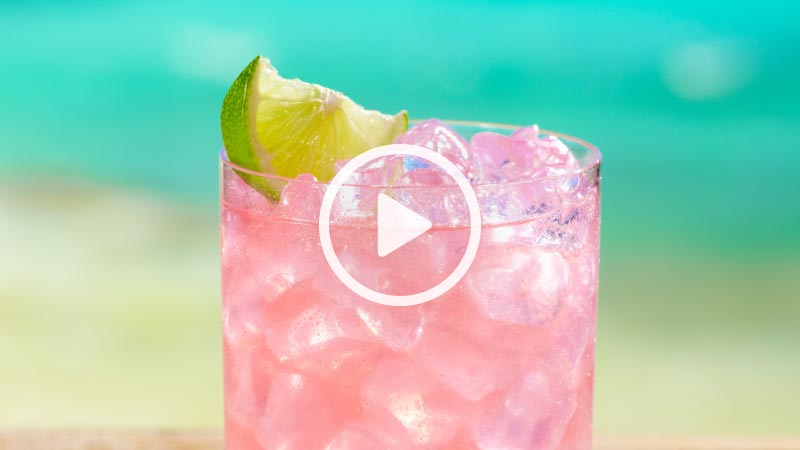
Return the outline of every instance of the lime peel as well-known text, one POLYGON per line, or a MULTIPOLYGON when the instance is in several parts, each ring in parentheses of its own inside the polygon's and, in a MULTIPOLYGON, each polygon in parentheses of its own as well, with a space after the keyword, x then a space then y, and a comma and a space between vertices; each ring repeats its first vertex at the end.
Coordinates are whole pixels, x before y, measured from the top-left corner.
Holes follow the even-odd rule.
MULTIPOLYGON (((390 143, 407 129, 408 121, 406 110, 392 116, 364 109, 342 93, 314 84, 295 79, 282 79, 267 58, 258 56, 240 73, 225 96, 221 113, 222 134, 228 158, 235 164, 247 169, 288 178, 293 178, 302 173, 310 173, 323 183, 333 177, 337 161, 351 158, 371 148, 390 143)), ((240 176, 254 188, 277 200, 280 189, 267 178, 239 172, 240 176)))

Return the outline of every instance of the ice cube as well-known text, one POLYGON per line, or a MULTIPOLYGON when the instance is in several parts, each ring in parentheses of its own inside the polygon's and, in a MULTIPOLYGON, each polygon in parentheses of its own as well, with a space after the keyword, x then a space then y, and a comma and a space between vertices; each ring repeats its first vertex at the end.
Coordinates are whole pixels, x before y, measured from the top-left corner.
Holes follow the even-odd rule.
POLYGON ((325 388, 339 415, 352 415, 360 410, 360 387, 380 358, 390 351, 377 342, 360 320, 353 309, 341 303, 335 292, 321 293, 314 285, 316 279, 289 292, 287 296, 278 300, 270 309, 268 323, 265 328, 266 344, 276 352, 281 367, 285 370, 312 376, 324 383, 325 388))
POLYGON ((354 371, 354 366, 361 366, 368 369, 368 367, 376 357, 379 347, 363 340, 343 337, 329 342, 313 351, 304 353, 284 360, 284 365, 290 366, 301 372, 319 377, 330 377, 342 373, 348 373, 354 371))
POLYGON ((556 316, 568 292, 568 272, 563 258, 559 253, 546 251, 535 247, 511 243, 507 243, 500 245, 487 245, 480 248, 476 261, 471 268, 465 281, 471 289, 470 299, 487 315, 493 319, 532 326, 539 326, 556 316))
POLYGON ((242 177, 247 175, 237 173, 227 167, 223 169, 225 173, 224 178, 222 197, 223 202, 227 207, 236 208, 245 211, 257 211, 266 215, 270 214, 276 204, 271 201, 262 193, 255 189, 244 181, 242 177))
POLYGON ((505 242, 513 242, 540 247, 567 255, 577 254, 589 245, 595 245, 592 234, 598 223, 591 218, 596 216, 594 203, 578 198, 566 198, 553 189, 543 189, 536 183, 531 185, 514 183, 509 186, 491 188, 496 194, 488 194, 483 202, 483 214, 486 223, 496 223, 507 222, 509 217, 524 219, 512 224, 487 228, 485 241, 500 243, 505 242))
POLYGON ((293 286, 309 278, 326 264, 319 243, 317 224, 311 223, 303 223, 278 220, 256 220, 238 236, 232 237, 227 229, 222 233, 226 237, 223 252, 223 267, 231 273, 225 272, 226 298, 235 298, 238 303, 248 301, 259 303, 270 303, 276 299, 293 286), (235 255, 228 257, 228 243, 234 240, 239 241, 235 255))
POLYGON ((258 430, 256 426, 248 424, 244 425, 237 423, 226 416, 224 427, 225 448, 233 450, 246 449, 256 449, 260 448, 258 441, 258 430))
POLYGON ((224 339, 225 405, 226 418, 246 428, 255 426, 254 422, 260 414, 265 404, 272 375, 277 367, 277 362, 266 346, 263 337, 260 333, 251 333, 244 339, 239 339, 233 343, 230 339, 224 339))
POLYGON ((247 281, 243 280, 238 284, 229 278, 223 285, 224 306, 222 312, 224 338, 232 345, 237 346, 243 341, 245 345, 262 337, 262 332, 265 309, 265 304, 260 287, 257 282, 251 279, 247 281))
POLYGON ((587 348, 593 348, 595 337, 595 331, 596 313, 594 299, 587 299, 583 302, 572 301, 565 304, 564 308, 548 331, 548 335, 540 340, 541 351, 535 357, 542 362, 545 363, 564 374, 572 374, 582 362, 581 358, 585 355, 587 348))
POLYGON ((536 236, 534 241, 535 245, 557 249, 565 253, 574 253, 578 250, 583 248, 586 241, 590 223, 588 215, 592 213, 587 210, 587 205, 572 205, 566 202, 544 222, 536 224, 536 236))
POLYGON ((323 385, 311 377, 296 373, 282 372, 273 377, 266 405, 258 426, 258 437, 261 448, 265 450, 304 449, 315 449, 324 448, 341 424, 343 419, 334 414, 334 408, 329 399, 323 385))
POLYGON ((395 140, 395 143, 418 145, 437 152, 455 164, 468 179, 472 181, 480 179, 480 165, 473 154, 466 140, 440 120, 430 119, 417 124, 395 140))
MULTIPOLYGON (((371 289, 393 295, 406 295, 418 292, 426 287, 420 284, 426 282, 416 277, 414 269, 401 271, 390 269, 401 265, 395 264, 398 252, 406 250, 402 247, 385 258, 379 257, 377 253, 377 233, 364 233, 360 230, 355 228, 351 230, 336 230, 332 231, 334 246, 339 242, 348 242, 336 250, 337 256, 343 267, 357 280, 362 284, 371 289), (360 233, 357 237, 352 233, 360 233)), ((341 297, 348 297, 353 294, 347 290, 337 290, 341 297)), ((330 280, 332 286, 343 287, 341 282, 330 280)), ((326 278, 325 283, 319 283, 322 288, 329 283, 326 278)))
POLYGON ((275 211, 276 215, 294 220, 308 221, 315 222, 318 218, 321 205, 325 190, 325 185, 317 183, 316 178, 310 174, 300 174, 295 178, 288 181, 281 192, 279 204, 275 211))
MULTIPOLYGON (((249 216, 241 212, 225 209, 223 213, 221 231, 222 249, 221 253, 222 267, 224 314, 231 316, 225 317, 226 333, 231 333, 230 339, 237 340, 236 334, 254 326, 248 323, 251 318, 249 314, 243 314, 246 309, 248 313, 261 308, 266 301, 264 294, 265 288, 256 277, 258 260, 260 256, 249 244, 264 239, 263 226, 263 221, 249 216), (235 304, 235 309, 227 309, 230 304, 235 304)), ((259 314, 253 314, 252 318, 258 318, 259 314)))
POLYGON ((569 148, 558 138, 552 135, 541 135, 537 125, 532 125, 534 126, 521 128, 513 133, 510 137, 513 141, 526 144, 524 147, 519 147, 519 150, 526 151, 532 153, 539 162, 546 167, 554 169, 552 175, 556 175, 577 169, 579 165, 577 160, 574 156, 569 148))
POLYGON ((509 162, 509 155, 512 143, 508 136, 493 132, 480 132, 473 135, 470 144, 475 153, 478 160, 482 162, 483 167, 501 167, 504 163, 509 162))
POLYGON ((332 439, 330 443, 326 446, 324 450, 407 450, 410 446, 410 444, 404 435, 393 436, 384 434, 377 434, 365 424, 350 424, 332 439))
POLYGON ((471 146, 482 166, 483 176, 482 182, 493 183, 504 181, 515 181, 526 179, 546 178, 561 175, 575 170, 579 167, 579 163, 570 150, 561 140, 554 136, 541 136, 537 125, 520 128, 509 136, 491 132, 476 133, 471 140, 471 146))
MULTIPOLYGON (((388 348, 394 351, 405 351, 417 345, 423 333, 423 313, 425 305, 402 307, 395 307, 378 304, 362 298, 356 295, 334 277, 333 273, 327 273, 315 278, 314 283, 318 290, 325 291, 328 296, 340 305, 342 309, 351 313, 358 319, 359 326, 356 332, 360 339, 388 348)), ((380 265, 374 260, 377 256, 361 260, 352 259, 355 251, 361 252, 366 250, 349 247, 346 251, 342 251, 339 255, 348 255, 342 261, 346 263, 345 267, 358 279, 364 280, 366 276, 378 276, 371 270, 380 265)), ((387 288, 388 284, 382 284, 383 288, 387 288)))
POLYGON ((598 252, 599 246, 597 228, 589 231, 583 251, 577 252, 573 255, 569 255, 568 260, 570 268, 571 280, 574 287, 574 294, 581 298, 589 298, 596 294, 598 279, 598 265, 599 259, 598 252))
POLYGON ((491 354, 496 353, 511 356, 516 359, 516 365, 523 367, 527 364, 524 360, 527 356, 535 354, 541 346, 540 342, 543 337, 549 336, 546 331, 548 327, 531 327, 527 325, 488 319, 485 312, 477 303, 469 300, 474 294, 473 289, 465 284, 461 283, 431 304, 437 304, 439 308, 438 314, 429 313, 425 315, 427 330, 434 329, 445 331, 460 339, 478 344, 484 351, 491 354))
POLYGON ((467 419, 463 408, 442 387, 434 377, 422 371, 418 364, 406 358, 396 357, 382 360, 362 387, 362 402, 369 425, 378 434, 396 435, 399 431, 404 433, 413 444, 428 448, 437 448, 449 442, 467 419))
POLYGON ((353 306, 357 315, 377 341, 395 351, 403 351, 414 347, 421 339, 423 332, 423 318, 421 306, 394 307, 373 303, 359 298, 353 306))
POLYGON ((512 355, 496 352, 488 347, 482 347, 462 337, 457 337, 447 331, 428 329, 414 356, 419 359, 440 382, 462 397, 470 401, 479 401, 489 394, 504 388, 510 384, 514 378, 517 361, 512 355))
POLYGON ((509 157, 511 150, 511 140, 506 136, 492 132, 481 132, 475 134, 472 138, 470 142, 471 147, 475 153, 476 157, 481 164, 482 172, 482 176, 481 183, 496 183, 508 180, 514 178, 507 172, 511 164, 509 157))
POLYGON ((418 167, 404 173, 403 177, 395 184, 398 186, 427 186, 431 187, 442 186, 454 183, 452 179, 442 170, 426 167, 418 167))
POLYGON ((564 436, 559 445, 558 449, 591 449, 592 435, 592 417, 594 373, 594 342, 592 341, 585 349, 581 358, 581 362, 574 372, 574 381, 576 388, 576 407, 565 431, 564 436))
MULTIPOLYGON (((404 162, 405 156, 393 155, 374 160, 356 169, 350 177, 344 181, 344 185, 365 186, 391 186, 400 178, 401 178, 406 170, 404 162)), ((335 165, 337 173, 350 161, 350 159, 338 161, 335 165)))
MULTIPOLYGON (((422 195, 431 191, 417 190, 413 192, 381 189, 383 187, 439 186, 453 183, 452 179, 443 171, 435 167, 431 167, 426 161, 412 157, 390 156, 374 161, 359 169, 353 174, 339 190, 333 205, 332 220, 337 221, 349 218, 374 218, 377 208, 377 198, 379 193, 387 193, 403 204, 423 213, 432 206, 430 195, 426 197, 422 195)), ((437 194, 436 202, 441 204, 441 194, 437 194)))
POLYGON ((266 314, 264 330, 267 344, 271 350, 281 362, 294 360, 298 358, 324 354, 331 346, 344 345, 349 341, 368 341, 369 337, 365 328, 352 310, 344 307, 324 292, 315 288, 311 281, 297 286, 288 291, 270 307, 266 314))
MULTIPOLYGON (((561 204, 561 200, 557 193, 546 184, 530 182, 532 183, 507 183, 481 187, 476 190, 482 211, 485 223, 507 223, 512 220, 517 221, 533 219, 541 219, 557 210, 561 204)), ((491 228, 487 231, 492 234, 496 231, 502 232, 510 230, 509 226, 491 228)))
POLYGON ((538 450, 551 450, 556 449, 562 437, 576 407, 576 397, 569 379, 563 379, 563 374, 556 372, 549 372, 543 367, 537 367, 528 372, 509 392, 498 404, 495 408, 489 409, 474 427, 475 438, 481 450, 526 450, 534 448, 538 450))
POLYGON ((398 189, 393 190, 391 194, 395 200, 427 218, 435 225, 469 226, 468 206, 464 195, 457 185, 455 180, 443 170, 437 167, 418 168, 406 173, 397 183, 398 189), (420 190, 416 187, 426 187, 420 190))

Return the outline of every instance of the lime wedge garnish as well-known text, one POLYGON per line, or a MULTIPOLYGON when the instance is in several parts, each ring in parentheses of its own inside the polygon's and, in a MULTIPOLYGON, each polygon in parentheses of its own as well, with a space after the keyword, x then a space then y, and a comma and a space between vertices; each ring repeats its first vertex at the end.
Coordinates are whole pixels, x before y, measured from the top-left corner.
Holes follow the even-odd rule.
MULTIPOLYGON (((338 161, 351 158, 371 148, 390 143, 406 130, 408 121, 406 110, 391 116, 362 108, 342 93, 317 85, 298 80, 282 78, 266 58, 258 56, 242 71, 228 91, 223 102, 221 118, 222 134, 228 158, 234 163, 244 168, 291 178, 303 173, 312 173, 319 181, 329 181, 335 173, 334 165, 338 161)), ((274 198, 278 195, 263 178, 241 174, 251 185, 274 198)))

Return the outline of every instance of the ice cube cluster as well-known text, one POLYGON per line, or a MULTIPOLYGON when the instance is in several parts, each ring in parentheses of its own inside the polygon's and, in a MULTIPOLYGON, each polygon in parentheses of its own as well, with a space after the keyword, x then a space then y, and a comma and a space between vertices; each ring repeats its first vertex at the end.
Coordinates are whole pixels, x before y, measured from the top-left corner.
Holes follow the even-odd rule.
MULTIPOLYGON (((438 153, 454 163, 472 184, 478 198, 484 223, 501 223, 534 219, 542 220, 529 238, 544 243, 576 241, 576 233, 573 229, 585 224, 585 211, 576 210, 570 203, 581 203, 597 182, 591 178, 595 172, 582 170, 580 163, 568 146, 555 136, 542 134, 536 125, 520 128, 509 135, 486 131, 477 133, 468 141, 445 123, 435 118, 417 124, 396 139, 395 143, 419 145, 438 153)), ((393 198, 408 207, 428 217, 435 225, 468 226, 468 216, 465 202, 453 179, 438 167, 424 160, 400 155, 377 160, 357 170, 340 190, 334 205, 332 220, 346 225, 355 220, 374 220, 378 193, 383 189, 393 188, 393 198), (424 186, 430 189, 413 189, 424 186)), ((310 175, 304 174, 289 182, 283 190, 275 214, 294 219, 316 221, 325 187, 310 175)), ((349 161, 345 160, 336 163, 337 171, 349 161)))
MULTIPOLYGON (((395 140, 395 144, 414 144, 431 150, 452 161, 473 185, 480 185, 552 177, 575 171, 580 164, 568 147, 559 139, 553 135, 542 136, 537 125, 520 128, 508 136, 493 132, 478 132, 468 142, 447 124, 437 119, 429 119, 415 125, 395 140)), ((394 158, 384 158, 359 171, 348 183, 377 186, 437 186, 452 182, 446 174, 424 161, 415 158, 398 156, 394 158)), ((337 170, 344 166, 346 160, 337 163, 337 170)))
MULTIPOLYGON (((226 434, 231 450, 272 450, 301 448, 327 450, 424 450, 589 449, 593 347, 596 284, 566 283, 581 272, 584 259, 529 246, 487 242, 462 283, 439 299, 422 305, 399 308, 369 303, 337 283, 328 269, 318 266, 314 275, 294 280, 288 288, 270 278, 260 278, 256 289, 231 275, 254 260, 265 261, 266 255, 244 261, 226 260, 224 313, 226 434)), ((299 249, 261 247, 249 237, 253 252, 288 260, 305 254, 299 249)), ((297 230, 270 230, 291 239, 297 230)), ((596 251, 588 250, 589 258, 596 258, 596 251)), ((402 267, 416 263, 410 258, 402 267)), ((324 261, 320 251, 316 262, 324 261)))

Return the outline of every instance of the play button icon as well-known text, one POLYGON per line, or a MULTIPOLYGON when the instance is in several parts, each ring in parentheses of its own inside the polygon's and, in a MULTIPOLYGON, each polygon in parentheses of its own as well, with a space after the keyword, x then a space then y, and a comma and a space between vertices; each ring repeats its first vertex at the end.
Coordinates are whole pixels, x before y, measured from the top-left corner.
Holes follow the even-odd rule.
MULTIPOLYGON (((397 306, 419 305, 437 298, 455 286, 467 272, 477 253, 481 232, 481 212, 477 197, 469 182, 456 165, 440 154, 420 146, 405 144, 391 144, 371 149, 357 156, 340 168, 327 187, 321 203, 318 223, 320 244, 325 258, 334 275, 350 290, 367 300, 384 305, 397 306), (441 168, 454 182, 463 195, 468 210, 470 226, 468 240, 460 260, 449 274, 437 284, 425 290, 404 295, 379 291, 365 285, 355 278, 342 263, 335 251, 331 235, 331 216, 336 198, 340 190, 356 171, 376 159, 401 156, 422 159, 441 168)), ((377 232, 377 259, 369 262, 370 264, 389 263, 388 267, 394 272, 403 270, 403 265, 394 265, 389 262, 401 254, 394 252, 433 228, 432 222, 385 193, 404 188, 348 185, 348 196, 359 190, 384 189, 377 196, 377 205, 374 224, 377 232)), ((409 250, 418 253, 412 256, 420 258, 430 258, 437 250, 432 248, 429 253, 421 249, 425 245, 409 250)))
POLYGON ((404 206, 387 195, 381 193, 378 197, 377 245, 378 256, 383 257, 391 253, 428 230, 432 227, 432 222, 404 206))

